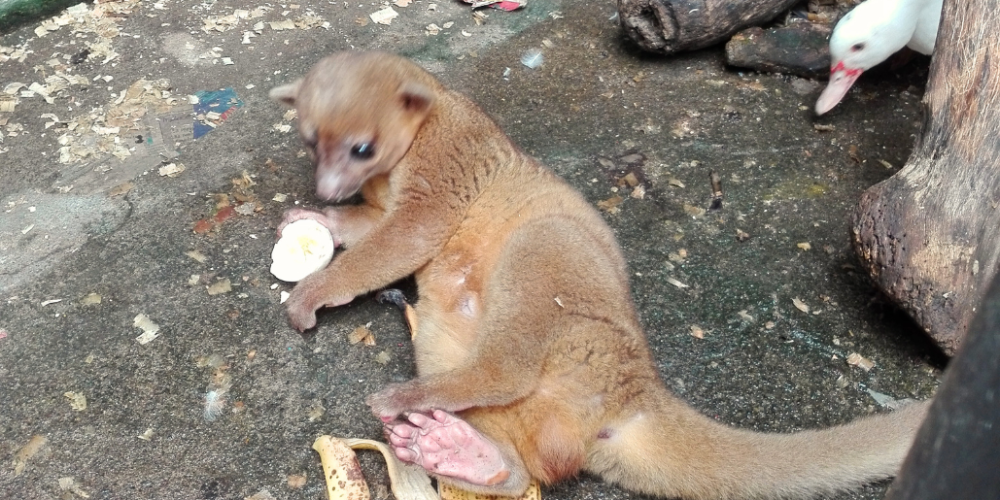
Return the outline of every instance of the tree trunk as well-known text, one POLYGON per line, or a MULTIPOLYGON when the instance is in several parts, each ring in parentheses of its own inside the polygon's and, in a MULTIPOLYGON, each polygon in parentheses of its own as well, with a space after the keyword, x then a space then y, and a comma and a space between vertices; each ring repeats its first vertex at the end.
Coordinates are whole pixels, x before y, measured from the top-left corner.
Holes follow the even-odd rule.
POLYGON ((668 55, 683 51, 703 48, 728 40, 730 36, 742 29, 769 21, 795 4, 800 0, 618 0, 619 20, 625 32, 644 50, 668 55))
POLYGON ((946 0, 925 98, 926 109, 924 129, 906 166, 894 176, 864 192, 853 218, 853 243, 864 265, 882 290, 906 309, 949 355, 957 350, 997 268, 1000 245, 1000 69, 1000 6, 998 0, 946 0))

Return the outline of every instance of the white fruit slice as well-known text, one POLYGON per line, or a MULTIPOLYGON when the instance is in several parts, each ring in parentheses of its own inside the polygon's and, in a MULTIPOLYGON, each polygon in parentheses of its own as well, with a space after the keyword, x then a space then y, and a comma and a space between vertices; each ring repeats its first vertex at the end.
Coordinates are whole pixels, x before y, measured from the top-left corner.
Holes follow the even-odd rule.
POLYGON ((273 248, 271 256, 272 260, 270 271, 274 276, 283 281, 290 282, 298 282, 313 273, 326 267, 332 259, 334 252, 334 245, 333 238, 329 230, 317 221, 310 219, 303 219, 291 223, 283 228, 282 235, 273 248))

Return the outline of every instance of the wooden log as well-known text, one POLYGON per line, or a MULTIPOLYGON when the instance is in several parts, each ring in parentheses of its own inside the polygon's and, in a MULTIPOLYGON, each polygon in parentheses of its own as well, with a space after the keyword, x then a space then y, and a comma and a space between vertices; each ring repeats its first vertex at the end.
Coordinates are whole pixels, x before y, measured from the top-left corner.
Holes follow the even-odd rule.
POLYGON ((914 317, 948 354, 954 353, 964 336, 989 283, 996 273, 1000 247, 1000 105, 1000 0, 946 0, 942 21, 924 100, 926 107, 924 128, 906 165, 897 174, 864 192, 853 218, 853 245, 865 266, 880 288, 914 317))
POLYGON ((798 0, 618 0, 619 20, 625 32, 644 50, 665 54, 698 49, 724 42, 733 34, 745 28, 769 21, 796 4, 798 0))

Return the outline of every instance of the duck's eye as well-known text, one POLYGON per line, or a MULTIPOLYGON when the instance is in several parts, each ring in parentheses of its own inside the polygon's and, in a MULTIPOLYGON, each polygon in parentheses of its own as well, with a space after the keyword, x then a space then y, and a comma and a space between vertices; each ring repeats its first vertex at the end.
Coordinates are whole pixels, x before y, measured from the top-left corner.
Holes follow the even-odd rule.
POLYGON ((857 43, 852 46, 851 49, 852 52, 858 52, 865 49, 865 44, 863 43, 857 43))
POLYGON ((372 143, 365 142, 356 144, 352 147, 350 152, 352 157, 356 159, 360 159, 364 160, 369 159, 374 155, 375 149, 372 143))

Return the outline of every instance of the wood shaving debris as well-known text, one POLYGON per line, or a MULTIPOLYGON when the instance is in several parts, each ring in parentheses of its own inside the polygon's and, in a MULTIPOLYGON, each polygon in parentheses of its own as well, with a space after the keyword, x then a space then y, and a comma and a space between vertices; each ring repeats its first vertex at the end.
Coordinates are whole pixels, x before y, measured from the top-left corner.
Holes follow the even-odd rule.
POLYGON ((441 32, 442 28, 436 24, 432 23, 425 27, 425 34, 429 36, 436 36, 441 32))
POLYGON ((391 359, 391 355, 386 351, 381 351, 375 358, 376 362, 382 365, 386 365, 391 359))
POLYGON ((34 435, 22 448, 18 450, 13 459, 14 476, 17 477, 24 471, 28 461, 38 453, 47 443, 47 437, 40 435, 34 435))
POLYGON ((146 441, 151 441, 152 438, 154 434, 155 434, 153 429, 151 428, 147 428, 143 433, 137 436, 137 438, 146 441))
POLYGON ((707 211, 703 208, 685 203, 683 206, 683 209, 685 213, 695 218, 703 217, 707 211))
POLYGON ((807 305, 798 298, 797 297, 792 299, 793 305, 799 310, 805 313, 809 313, 810 309, 808 305, 807 305))
POLYGON ((64 393, 64 397, 70 400, 70 404, 72 409, 76 411, 82 411, 86 410, 87 406, 87 400, 85 396, 81 393, 76 392, 72 391, 68 391, 64 393))
POLYGON ((276 193, 271 200, 279 203, 283 203, 286 202, 288 198, 287 194, 281 193, 276 193))
POLYGON ((134 319, 133 327, 140 328, 144 332, 135 339, 142 345, 148 344, 157 337, 160 327, 147 316, 144 314, 138 314, 134 319))
POLYGON ((704 339, 705 333, 701 327, 697 325, 690 325, 690 335, 696 338, 700 339, 704 339))
POLYGON ((666 279, 667 282, 676 287, 680 289, 683 289, 688 287, 689 286, 685 284, 674 278, 671 277, 666 279))
POLYGON ((308 421, 313 422, 320 419, 325 413, 325 408, 318 404, 316 404, 310 408, 307 413, 308 421))
POLYGON ((812 250, 811 249, 811 244, 808 242, 801 242, 796 245, 799 249, 806 251, 812 250))
POLYGON ((295 24, 293 20, 287 19, 280 21, 272 21, 268 23, 272 30, 278 31, 289 30, 295 29, 295 24))
POLYGON ((357 328, 349 334, 348 340, 351 345, 357 344, 361 342, 368 346, 375 346, 375 339, 374 335, 366 325, 357 328))
POLYGON ((863 369, 865 372, 869 371, 876 366, 873 361, 864 357, 858 353, 852 353, 847 357, 846 361, 849 365, 856 366, 863 369))
POLYGON ((620 196, 616 195, 612 197, 602 201, 597 202, 597 207, 611 214, 616 214, 620 212, 619 205, 625 200, 620 196))
POLYGON ((158 169, 158 174, 161 176, 166 176, 172 178, 179 176, 185 170, 185 166, 181 164, 170 163, 170 164, 163 166, 158 169))
POLYGON ((83 490, 81 488, 75 481, 73 477, 64 477, 58 479, 58 483, 61 490, 70 492, 82 498, 90 498, 90 495, 83 490))
POLYGON ((243 500, 276 500, 274 496, 265 488, 249 497, 247 497, 243 500))
POLYGON ((395 19, 399 14, 391 6, 375 12, 369 15, 370 19, 374 22, 378 24, 386 25, 390 25, 393 19, 395 19))
POLYGON ((737 240, 742 242, 748 240, 750 237, 750 235, 740 229, 736 229, 736 236, 737 240))
POLYGON ((836 128, 834 125, 824 124, 814 124, 814 128, 816 131, 823 132, 828 132, 836 130, 836 128))
POLYGON ((81 298, 80 303, 82 305, 99 305, 102 301, 102 296, 99 294, 93 292, 81 298))
POLYGON ((412 3, 412 0, 394 0, 393 4, 398 7, 404 8, 408 6, 412 3))
POLYGON ((892 164, 885 160, 881 159, 877 160, 887 169, 893 169, 894 167, 892 164))
POLYGON ((206 287, 208 294, 212 296, 227 293, 232 290, 231 282, 228 278, 224 278, 206 287))
POLYGON ((564 306, 560 298, 558 296, 554 298, 555 303, 561 308, 564 308, 564 306))
POLYGON ((303 474, 299 475, 287 475, 287 485, 289 488, 294 490, 303 488, 306 485, 307 479, 306 475, 303 474))
POLYGON ((200 263, 205 263, 207 260, 207 256, 197 250, 193 250, 184 253, 184 255, 200 263))
POLYGON ((738 312, 738 315, 742 321, 749 322, 754 322, 754 317, 747 312, 747 310, 742 310, 738 312))
POLYGON ((41 306, 43 307, 49 305, 62 302, 63 299, 52 299, 41 302, 41 306))

